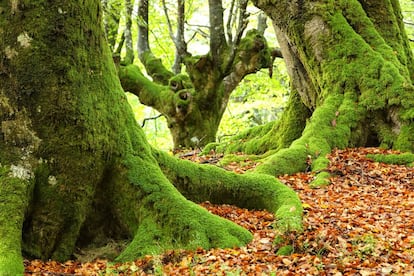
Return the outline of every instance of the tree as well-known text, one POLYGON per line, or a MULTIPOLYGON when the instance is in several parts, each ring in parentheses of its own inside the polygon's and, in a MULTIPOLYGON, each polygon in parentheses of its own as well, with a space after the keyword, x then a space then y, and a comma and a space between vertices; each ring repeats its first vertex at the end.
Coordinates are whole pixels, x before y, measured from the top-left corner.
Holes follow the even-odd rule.
POLYGON ((209 53, 199 56, 194 56, 188 51, 184 33, 186 17, 184 1, 177 1, 177 27, 174 35, 171 20, 167 16, 171 36, 176 48, 176 56, 172 71, 167 69, 162 62, 152 53, 148 39, 148 33, 150 26, 148 22, 148 9, 149 1, 140 1, 138 9, 139 21, 138 49, 139 57, 152 81, 146 78, 136 65, 130 65, 120 70, 120 79, 125 90, 137 95, 143 104, 153 107, 165 116, 172 135, 175 148, 202 146, 215 140, 216 133, 231 93, 244 77, 261 69, 271 67, 273 57, 278 56, 281 52, 269 48, 263 35, 264 29, 262 22, 259 30, 250 30, 245 34, 248 16, 246 10, 248 1, 232 1, 227 24, 224 24, 222 0, 209 1, 209 23, 210 49, 209 53), (185 65, 186 73, 181 73, 181 65, 185 65))
POLYGON ((270 149, 277 151, 258 167, 257 171, 275 175, 311 169, 319 173, 314 184, 327 184, 329 175, 323 171, 329 161, 324 156, 334 148, 369 146, 378 146, 408 151, 414 151, 414 128, 413 57, 404 28, 398 0, 376 1, 275 1, 255 0, 255 4, 264 11, 272 20, 292 84, 292 92, 284 114, 278 122, 250 130, 231 141, 227 148, 234 150, 243 150, 253 153, 263 153, 270 149), (249 142, 240 143, 240 138, 244 141, 251 139, 249 142))
POLYGON ((239 226, 211 214, 191 201, 225 202, 249 208, 263 208, 275 212, 278 226, 285 231, 301 230, 302 207, 296 194, 272 177, 258 174, 237 175, 215 167, 197 165, 176 159, 149 146, 128 105, 117 75, 101 24, 102 10, 99 0, 73 1, 66 0, 50 1, 41 0, 29 2, 0 1, 0 51, 1 55, 0 72, 0 275, 23 275, 22 254, 34 258, 64 260, 70 258, 76 247, 99 246, 110 240, 129 240, 129 244, 119 256, 117 260, 130 260, 146 254, 153 254, 169 248, 230 247, 245 244, 251 240, 251 234, 239 226))

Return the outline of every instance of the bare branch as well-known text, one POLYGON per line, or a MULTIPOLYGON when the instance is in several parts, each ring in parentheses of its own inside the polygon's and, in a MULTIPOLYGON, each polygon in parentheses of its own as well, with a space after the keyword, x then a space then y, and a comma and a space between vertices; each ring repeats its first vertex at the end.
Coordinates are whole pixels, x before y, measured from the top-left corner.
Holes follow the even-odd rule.
POLYGON ((160 114, 158 115, 153 117, 145 118, 142 123, 141 127, 144 127, 146 122, 147 121, 151 120, 155 120, 165 115, 161 114, 160 114))
POLYGON ((187 45, 185 41, 184 35, 185 15, 185 1, 183 0, 178 0, 177 3, 177 26, 176 35, 174 40, 176 49, 174 64, 172 69, 175 74, 177 74, 181 72, 181 66, 183 59, 183 57, 188 55, 187 49, 187 45))
POLYGON ((263 13, 265 12, 260 12, 257 17, 258 22, 257 25, 257 30, 263 35, 268 26, 267 23, 267 16, 263 13))
POLYGON ((149 0, 140 0, 138 7, 138 46, 137 44, 139 58, 145 67, 147 72, 152 78, 154 82, 160 83, 164 85, 168 84, 169 80, 174 74, 166 68, 163 64, 161 59, 155 57, 152 53, 150 49, 148 37, 149 30, 148 21, 148 10, 149 0))
POLYGON ((188 26, 192 27, 205 28, 211 28, 209 27, 211 26, 207 25, 194 24, 188 23, 187 21, 185 22, 188 26))
POLYGON ((228 18, 226 26, 227 30, 226 31, 227 35, 227 39, 228 43, 231 43, 233 39, 232 28, 234 20, 234 16, 235 1, 237 0, 232 0, 228 14, 228 18))
POLYGON ((142 61, 142 56, 145 52, 150 51, 149 43, 148 38, 148 0, 140 0, 138 6, 138 43, 137 47, 139 57, 142 61))
POLYGON ((222 55, 227 45, 226 43, 225 36, 223 18, 223 13, 222 0, 209 0, 209 8, 210 30, 210 50, 214 64, 217 66, 221 66, 222 60, 221 62, 222 55))
POLYGON ((403 23, 407 25, 414 26, 414 23, 412 22, 408 22, 410 21, 403 20, 403 23))
POLYGON ((280 48, 273 48, 271 52, 271 61, 269 67, 269 77, 272 78, 273 74, 273 68, 274 60, 277 58, 283 58, 283 56, 280 48))
POLYGON ((115 50, 113 54, 116 55, 120 55, 121 52, 124 44, 125 42, 125 32, 123 32, 121 36, 121 38, 119 42, 118 46, 115 50))
POLYGON ((165 0, 162 0, 162 3, 164 12, 167 22, 167 24, 169 32, 170 37, 173 41, 175 40, 173 32, 173 30, 171 22, 165 0))
POLYGON ((173 27, 170 19, 167 6, 165 0, 162 0, 163 7, 165 16, 167 21, 169 32, 170 37, 174 43, 176 50, 174 63, 172 67, 172 71, 176 74, 181 73, 181 67, 182 61, 184 56, 188 55, 187 49, 187 45, 184 38, 185 13, 185 0, 177 0, 177 25, 176 34, 174 35, 173 31, 173 27))
POLYGON ((236 46, 238 45, 244 32, 247 27, 248 23, 248 17, 247 8, 248 0, 240 0, 238 10, 238 15, 239 17, 238 24, 236 32, 236 35, 233 41, 233 45, 236 46))
POLYGON ((248 23, 248 13, 246 12, 248 0, 241 0, 239 1, 238 10, 238 18, 239 16, 238 25, 236 30, 236 34, 232 42, 231 41, 232 47, 230 48, 230 52, 229 56, 226 61, 227 63, 224 72, 228 72, 231 68, 232 67, 235 56, 236 51, 241 39, 244 32, 247 27, 248 23))
POLYGON ((132 39, 132 30, 131 32, 132 24, 132 18, 133 4, 133 0, 125 0, 124 5, 125 3, 125 21, 126 21, 125 25, 125 29, 124 33, 125 37, 125 44, 126 54, 124 62, 127 64, 132 64, 134 59, 134 55, 132 39))

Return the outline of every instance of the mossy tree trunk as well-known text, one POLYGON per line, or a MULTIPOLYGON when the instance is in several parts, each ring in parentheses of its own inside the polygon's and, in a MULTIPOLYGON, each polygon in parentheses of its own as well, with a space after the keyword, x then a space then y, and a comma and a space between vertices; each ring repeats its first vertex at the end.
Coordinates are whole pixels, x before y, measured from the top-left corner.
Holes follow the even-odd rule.
MULTIPOLYGON (((255 4, 265 12, 272 19, 291 78, 293 87, 300 97, 302 104, 311 112, 301 135, 287 147, 279 151, 260 166, 257 171, 272 174, 290 173, 306 169, 311 162, 313 171, 320 171, 327 163, 326 154, 335 147, 380 146, 394 148, 406 151, 414 151, 414 118, 413 61, 412 54, 404 28, 398 0, 374 1, 341 0, 337 1, 290 1, 254 0, 255 4)), ((325 182, 326 173, 318 182, 325 182)), ((292 122, 293 118, 287 118, 286 122, 292 122)))
POLYGON ((195 200, 212 199, 216 202, 237 202, 248 207, 267 208, 275 213, 281 226, 288 230, 301 230, 301 203, 295 193, 272 178, 236 175, 217 169, 189 164, 151 149, 135 120, 119 82, 101 26, 101 8, 99 0, 73 1, 63 0, 50 2, 41 0, 23 4, 15 1, 0 2, 0 51, 1 55, 0 74, 0 275, 23 275, 22 252, 25 256, 46 259, 65 260, 71 257, 76 247, 104 245, 108 240, 131 240, 117 260, 133 259, 146 254, 153 254, 169 248, 230 247, 245 244, 251 239, 251 234, 246 230, 230 222, 215 216, 185 198, 180 192, 195 200), (176 183, 176 189, 168 179, 176 183))
MULTIPOLYGON (((143 24, 139 26, 138 52, 148 74, 157 85, 150 84, 139 71, 138 66, 130 66, 121 70, 120 78, 125 91, 128 91, 138 96, 141 103, 153 107, 165 116, 172 135, 175 148, 192 148, 214 142, 220 121, 225 110, 230 94, 246 75, 256 72, 262 68, 270 68, 272 52, 268 47, 265 39, 259 31, 251 30, 242 37, 246 25, 244 11, 248 1, 244 1, 236 37, 225 38, 222 1, 209 1, 210 13, 210 52, 202 56, 193 56, 188 52, 183 32, 185 15, 183 2, 179 3, 177 23, 181 23, 177 28, 177 34, 174 39, 179 57, 174 65, 174 72, 164 67, 161 61, 152 54, 148 40, 148 29, 151 25, 143 24), (186 68, 186 73, 179 73, 182 62, 186 68), (137 73, 141 77, 136 77, 137 73)), ((140 17, 148 23, 148 1, 141 1, 139 8, 140 17)), ((273 54, 279 54, 277 50, 273 54)))

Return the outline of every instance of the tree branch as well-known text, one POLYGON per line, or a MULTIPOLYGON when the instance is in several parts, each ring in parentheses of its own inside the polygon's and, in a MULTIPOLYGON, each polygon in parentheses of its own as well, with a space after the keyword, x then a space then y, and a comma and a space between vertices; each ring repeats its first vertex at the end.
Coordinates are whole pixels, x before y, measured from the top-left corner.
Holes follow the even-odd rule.
POLYGON ((250 30, 246 35, 241 41, 239 46, 235 52, 234 56, 236 57, 231 65, 230 70, 229 68, 230 74, 224 79, 225 83, 225 91, 226 95, 232 92, 233 90, 240 82, 245 76, 249 74, 254 73, 263 68, 269 68, 271 65, 271 55, 270 50, 267 45, 265 38, 256 30, 250 30))
POLYGON ((228 18, 226 27, 227 39, 228 43, 230 44, 233 40, 232 28, 234 19, 234 13, 235 1, 237 0, 232 0, 228 14, 228 18))
POLYGON ((187 51, 187 45, 184 38, 185 11, 185 1, 181 0, 177 0, 177 26, 176 35, 174 36, 171 22, 165 0, 162 0, 162 2, 168 26, 170 38, 173 40, 176 50, 174 63, 172 67, 173 74, 177 74, 181 72, 181 65, 183 61, 183 57, 189 55, 187 51))
POLYGON ((152 53, 150 49, 148 37, 149 30, 148 25, 148 0, 140 0, 138 7, 138 48, 138 54, 141 61, 145 67, 146 71, 152 78, 156 82, 164 85, 168 84, 170 78, 174 76, 174 74, 166 68, 162 63, 161 59, 156 58, 152 53))
POLYGON ((113 54, 116 55, 120 55, 121 52, 124 44, 125 42, 125 32, 123 32, 121 36, 121 38, 117 48, 115 50, 113 54))
POLYGON ((168 29, 170 38, 174 41, 174 37, 172 25, 169 15, 167 6, 165 0, 162 0, 163 9, 165 17, 166 17, 168 29))
POLYGON ((146 52, 150 51, 149 43, 148 38, 148 0, 141 0, 139 1, 138 10, 138 41, 137 48, 139 57, 142 61, 142 55, 146 52))
POLYGON ((265 12, 260 12, 257 17, 258 22, 257 25, 257 30, 263 35, 268 26, 267 23, 267 16, 263 13, 265 12))
POLYGON ((183 60, 183 57, 188 55, 187 49, 187 45, 184 38, 184 34, 185 14, 185 2, 182 0, 178 0, 177 3, 177 26, 176 35, 174 39, 175 46, 176 48, 175 59, 172 71, 176 74, 177 74, 181 72, 181 64, 183 60))
POLYGON ((118 71, 119 78, 124 91, 129 92, 137 96, 142 104, 153 107, 154 108, 161 113, 168 114, 171 105, 173 93, 172 93, 164 86, 155 83, 144 76, 140 70, 136 65, 121 66, 118 71))
POLYGON ((157 116, 146 118, 143 120, 141 127, 143 128, 145 125, 146 121, 153 120, 155 120, 165 115, 161 114, 158 114, 157 116))
POLYGON ((159 112, 164 115, 169 123, 179 120, 184 120, 191 110, 188 107, 192 101, 191 87, 189 85, 189 81, 188 77, 181 74, 172 77, 168 85, 160 85, 150 80, 143 75, 138 66, 134 65, 127 65, 129 66, 120 67, 118 71, 119 78, 124 91, 130 92, 137 96, 142 104, 153 107, 159 112))
POLYGON ((238 9, 238 14, 239 18, 238 25, 237 27, 235 36, 231 42, 230 53, 227 59, 226 58, 226 63, 224 72, 229 72, 229 71, 233 65, 235 54, 239 45, 241 39, 244 32, 247 27, 248 19, 247 21, 248 16, 246 11, 247 7, 248 0, 242 0, 239 2, 238 9))
POLYGON ((125 35, 125 45, 126 53, 124 61, 125 64, 132 64, 134 59, 134 55, 132 39, 132 30, 131 32, 132 24, 132 18, 133 2, 130 0, 125 0, 125 21, 126 19, 124 35, 125 35))
POLYGON ((248 23, 248 19, 247 6, 248 0, 241 0, 239 4, 238 10, 239 16, 238 27, 237 25, 236 35, 233 41, 233 46, 237 46, 239 43, 244 32, 247 27, 248 23))
POLYGON ((222 64, 222 55, 227 45, 225 38, 224 26, 223 19, 223 13, 222 0, 209 0, 209 8, 210 30, 210 51, 212 56, 213 62, 219 68, 222 64))

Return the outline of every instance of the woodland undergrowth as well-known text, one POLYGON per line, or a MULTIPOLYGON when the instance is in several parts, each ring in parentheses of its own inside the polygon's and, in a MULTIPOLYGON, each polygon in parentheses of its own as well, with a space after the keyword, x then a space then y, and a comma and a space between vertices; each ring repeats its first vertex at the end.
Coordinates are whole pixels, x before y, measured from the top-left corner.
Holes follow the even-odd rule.
MULTIPOLYGON (((330 164, 328 170, 331 175, 331 185, 313 190, 309 186, 315 175, 309 172, 283 176, 279 179, 297 191, 300 196, 305 210, 304 221, 304 233, 287 237, 285 243, 294 247, 294 253, 288 256, 276 256, 277 246, 273 243, 277 233, 273 226, 274 218, 271 213, 264 211, 251 211, 227 205, 213 205, 208 202, 200 204, 211 212, 233 221, 250 230, 254 235, 254 240, 245 247, 240 248, 187 251, 170 251, 158 256, 148 256, 134 262, 116 264, 103 259, 97 259, 91 262, 69 261, 63 264, 53 261, 25 260, 25 275, 364 275, 414 275, 414 167, 398 165, 391 165, 375 162, 367 158, 367 154, 379 154, 396 153, 375 148, 359 148, 355 149, 335 150, 329 155, 330 164)), ((213 155, 201 157, 194 153, 185 153, 181 157, 200 163, 216 163, 221 157, 213 155)), ((226 169, 242 173, 256 165, 253 161, 246 160, 242 164, 230 163, 226 169)))

